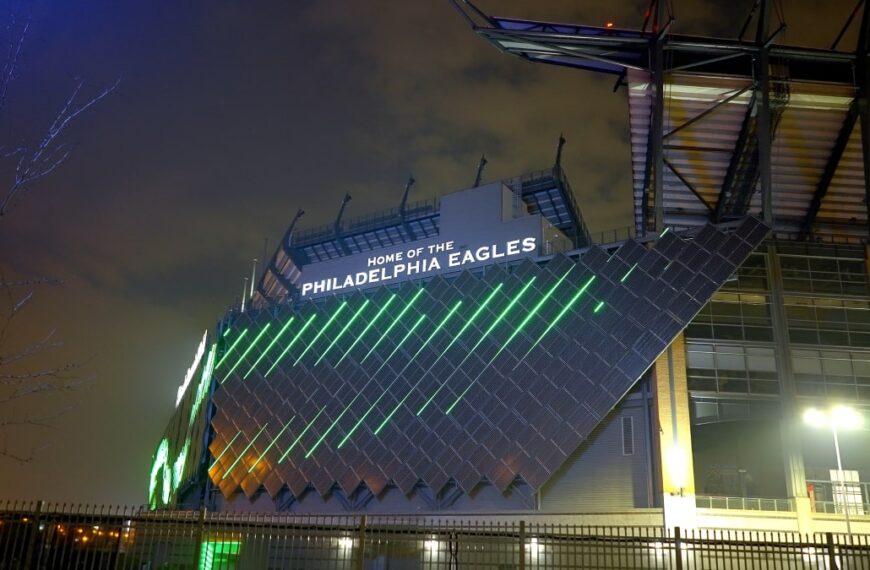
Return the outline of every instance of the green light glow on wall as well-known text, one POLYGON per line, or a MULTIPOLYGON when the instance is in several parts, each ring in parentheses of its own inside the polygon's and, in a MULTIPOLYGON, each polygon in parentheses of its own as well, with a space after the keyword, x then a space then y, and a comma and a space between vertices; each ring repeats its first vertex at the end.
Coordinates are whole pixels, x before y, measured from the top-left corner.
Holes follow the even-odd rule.
POLYGON ((294 420, 296 416, 294 415, 285 425, 263 452, 254 464, 248 469, 248 473, 251 473, 259 462, 263 459, 270 450, 277 442, 280 437, 294 420))
POLYGON ((375 315, 373 319, 368 323, 361 333, 354 341, 334 366, 334 367, 338 367, 341 363, 362 339, 371 328, 379 319, 392 302, 398 297, 393 292, 386 302, 375 315))
POLYGON ((278 463, 280 464, 294 448, 311 427, 313 426, 316 421, 325 410, 325 406, 320 409, 320 410, 310 422, 306 426, 303 430, 291 444, 282 456, 279 458, 278 463))
POLYGON ((173 475, 172 490, 177 491, 181 484, 184 469, 190 445, 190 435, 186 439, 181 451, 173 464, 172 477, 173 475))
POLYGON ((217 344, 213 343, 209 352, 202 374, 200 381, 198 385, 189 416, 189 422, 188 429, 189 431, 208 392, 212 375, 214 370, 217 344))
MULTIPOLYGON (((457 341, 467 329, 468 329, 501 289, 504 283, 499 283, 490 293, 481 305, 475 311, 470 318, 436 359, 430 367, 421 375, 421 379, 426 376, 457 341)), ((440 385, 439 387, 417 412, 417 416, 421 415, 422 413, 440 392, 446 382, 440 385)))
POLYGON ((514 370, 556 325, 581 297, 596 278, 594 274, 575 294, 563 308, 550 323, 547 327, 535 341, 514 367, 514 370))
POLYGON ((224 354, 215 366, 216 369, 219 368, 229 355, 236 347, 246 335, 249 329, 245 329, 241 334, 226 351, 224 354))
MULTIPOLYGON (((375 408, 380 401, 389 391, 396 382, 401 378, 404 372, 422 351, 434 338, 456 312, 462 304, 462 300, 459 300, 437 326, 413 356, 409 360, 406 364, 384 391, 369 408, 340 442, 337 447, 341 448, 362 424, 368 416, 375 408)), ((375 432, 376 436, 389 419, 399 408, 420 382, 425 375, 425 372, 418 380, 408 393, 387 417, 387 418, 375 432)))
POLYGON ((284 325, 276 336, 267 346, 245 374, 244 377, 246 379, 272 348, 276 344, 278 343, 295 319, 293 315, 284 325))
POLYGON ((621 283, 625 281, 631 274, 637 266, 639 264, 635 263, 620 280, 621 283))
POLYGON ((400 322, 402 318, 425 290, 421 287, 417 292, 405 306, 383 334, 379 338, 360 362, 364 362, 370 356, 383 340, 387 338, 392 329, 400 322))
POLYGON ((600 300, 594 309, 593 313, 597 313, 604 307, 605 303, 603 300, 601 302, 600 300))
POLYGON ((659 237, 661 238, 662 237, 668 232, 670 228, 669 227, 665 227, 663 231, 661 232, 659 237))
MULTIPOLYGON (((462 304, 462 300, 459 300, 440 323, 416 353, 411 358, 404 368, 397 374, 397 378, 393 381, 387 389, 388 392, 392 386, 402 375, 407 368, 433 339, 438 332, 440 331, 462 304)), ((385 417, 379 426, 375 429, 374 434, 377 436, 384 427, 410 396, 420 383, 425 376, 425 372, 391 411, 385 417)), ((350 435, 349 433, 339 445, 340 448, 350 435)))
POLYGON ((198 570, 232 569, 236 568, 236 561, 240 554, 241 545, 241 541, 207 541, 202 543, 201 548, 198 570))
POLYGON ((225 479, 244 456, 254 443, 268 426, 268 422, 263 425, 263 426, 257 433, 232 464, 224 473, 221 480, 225 479))
MULTIPOLYGON (((309 458, 316 449, 336 426, 347 412, 361 395, 371 381, 370 380, 356 395, 321 436, 310 450, 306 453, 305 458, 309 458)), ((426 315, 421 315, 418 319, 383 362, 376 372, 372 376, 376 376, 420 324, 426 319, 426 315)), ((350 433, 357 428, 360 424, 370 413, 381 399, 388 392, 389 386, 376 400, 354 427, 350 433)))
POLYGON ((216 458, 212 465, 213 468, 231 447, 232 445, 241 434, 241 430, 239 430, 236 435, 232 438, 222 451, 216 458))
POLYGON ((456 372, 461 369, 465 362, 473 355, 476 350, 486 339, 489 335, 507 315, 510 311, 523 296, 535 281, 537 276, 533 276, 521 289, 518 294, 514 297, 485 331, 455 369, 447 377, 432 396, 426 402, 417 415, 419 416, 422 412, 444 387, 456 372))
POLYGON ((163 489, 162 497, 164 503, 169 502, 171 476, 168 465, 169 447, 168 439, 164 438, 159 445, 152 465, 149 483, 149 504, 152 509, 156 508, 157 504, 156 498, 157 484, 157 479, 162 473, 163 489))
POLYGON ((526 327, 533 317, 537 314, 540 309, 550 298, 575 267, 573 264, 538 301, 518 325, 514 329, 510 336, 502 343, 497 351, 472 381, 460 394, 454 402, 445 410, 445 414, 449 414, 477 382, 483 373, 492 363, 526 327))
POLYGON ((252 342, 247 348, 241 355, 237 361, 225 375, 223 381, 225 381, 235 370, 253 349, 269 329, 272 323, 268 322, 258 334, 252 342))
POLYGON ((229 335, 232 329, 230 328, 232 327, 227 327, 223 333, 222 337, 223 336, 225 338, 229 335))
POLYGON ((264 375, 264 377, 271 373, 281 360, 289 351, 305 331, 313 322, 317 318, 317 313, 314 313, 297 333, 288 345, 284 349, 264 375))
POLYGON ((347 306, 347 300, 343 300, 339 306, 334 312, 324 325, 318 332, 295 361, 292 366, 296 366, 307 353, 314 345, 318 339, 322 336, 332 323, 341 313, 347 306))
POLYGON ((347 322, 320 356, 315 362, 316 367, 320 362, 328 353, 353 323, 362 313, 366 308, 370 302, 368 298, 366 298, 359 308, 347 322))

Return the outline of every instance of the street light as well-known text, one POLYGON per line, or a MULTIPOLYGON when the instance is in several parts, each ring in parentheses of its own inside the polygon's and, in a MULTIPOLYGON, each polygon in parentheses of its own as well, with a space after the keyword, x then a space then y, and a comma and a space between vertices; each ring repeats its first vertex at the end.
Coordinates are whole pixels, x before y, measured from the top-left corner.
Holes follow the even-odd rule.
POLYGON ((850 507, 846 492, 845 479, 843 471, 839 446, 838 433, 839 429, 859 429, 863 423, 863 416, 856 410, 848 406, 838 405, 826 411, 815 408, 809 408, 804 411, 803 418, 804 422, 814 427, 821 428, 830 427, 832 432, 842 495, 844 503, 845 517, 848 535, 851 535, 850 507))

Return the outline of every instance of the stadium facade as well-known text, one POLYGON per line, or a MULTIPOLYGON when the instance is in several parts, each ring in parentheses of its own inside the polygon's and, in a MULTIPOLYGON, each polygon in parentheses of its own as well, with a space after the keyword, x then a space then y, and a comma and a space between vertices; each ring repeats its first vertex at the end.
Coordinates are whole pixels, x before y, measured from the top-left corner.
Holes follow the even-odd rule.
MULTIPOLYGON (((636 31, 491 18, 466 2, 456 3, 478 33, 504 51, 535 61, 616 74, 628 90, 635 202, 635 236, 630 239, 592 239, 561 166, 446 194, 433 202, 403 203, 393 210, 303 231, 289 227, 253 290, 205 334, 178 394, 177 408, 155 453, 149 480, 151 506, 191 506, 244 511, 534 514, 620 523, 816 531, 850 528, 870 533, 870 431, 839 431, 836 454, 830 432, 802 422, 805 409, 841 406, 865 417, 870 409, 870 291, 868 281, 867 127, 864 52, 787 48, 768 41, 721 41, 667 35, 665 25, 636 31)), ((767 29, 764 1, 757 29, 767 29)), ((865 44, 866 16, 858 39, 865 44)))

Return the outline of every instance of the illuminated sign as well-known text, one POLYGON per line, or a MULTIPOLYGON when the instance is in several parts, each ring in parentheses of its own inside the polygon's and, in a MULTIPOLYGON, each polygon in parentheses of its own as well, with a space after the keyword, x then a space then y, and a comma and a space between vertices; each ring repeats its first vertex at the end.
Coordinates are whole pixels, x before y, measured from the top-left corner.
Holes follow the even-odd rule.
POLYGON ((370 256, 366 261, 366 270, 310 281, 304 281, 301 285, 301 292, 303 296, 387 282, 403 278, 421 275, 446 269, 459 269, 470 265, 496 261, 534 252, 537 248, 537 237, 525 237, 500 243, 494 243, 472 248, 457 248, 453 240, 422 246, 416 246, 403 251, 370 256))
POLYGON ((183 397, 204 354, 207 340, 208 331, 206 330, 198 347, 192 364, 187 371, 183 383, 178 389, 177 394, 176 407, 178 407, 183 397))

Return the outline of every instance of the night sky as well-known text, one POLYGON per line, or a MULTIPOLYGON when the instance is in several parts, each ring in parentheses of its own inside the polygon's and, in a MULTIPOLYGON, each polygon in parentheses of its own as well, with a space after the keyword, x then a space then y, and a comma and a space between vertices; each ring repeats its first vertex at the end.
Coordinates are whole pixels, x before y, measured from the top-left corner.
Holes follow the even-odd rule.
MULTIPOLYGON (((0 449, 36 455, 23 465, 0 457, 0 498, 139 504, 145 502, 149 461, 174 407, 175 395, 201 336, 239 295, 253 257, 262 257, 264 237, 271 252, 298 207, 307 211, 302 228, 333 221, 345 192, 353 194, 347 217, 397 205, 409 172, 416 178, 411 200, 427 198, 470 186, 481 152, 490 160, 484 179, 493 180, 551 166, 560 131, 568 138, 563 163, 592 232, 623 227, 632 224, 626 90, 612 93, 614 77, 533 65, 502 54, 471 32, 446 0, 264 1, 0 0, 0 15, 33 13, 30 31, 0 122, 0 147, 39 139, 80 75, 91 95, 121 79, 118 89, 75 123, 64 139, 75 145, 68 163, 35 186, 0 223, 0 265, 7 276, 63 278, 64 286, 39 289, 25 317, 10 330, 6 345, 25 342, 54 329, 65 346, 33 361, 33 369, 80 361, 79 377, 91 380, 79 390, 0 406, 4 418, 20 418, 72 406, 53 427, 0 428, 0 449)), ((536 19, 640 27, 645 3, 626 0, 503 2, 480 1, 493 14, 536 19)), ((779 42, 829 46, 855 2, 784 0, 788 29, 779 42)), ((675 3, 675 32, 737 35, 752 1, 675 3)), ((10 186, 15 161, 0 162, 0 190, 10 186)), ((843 47, 855 45, 851 33, 843 47)))

